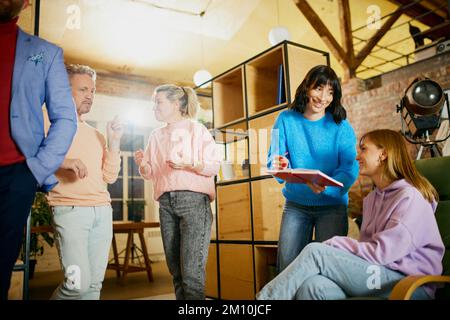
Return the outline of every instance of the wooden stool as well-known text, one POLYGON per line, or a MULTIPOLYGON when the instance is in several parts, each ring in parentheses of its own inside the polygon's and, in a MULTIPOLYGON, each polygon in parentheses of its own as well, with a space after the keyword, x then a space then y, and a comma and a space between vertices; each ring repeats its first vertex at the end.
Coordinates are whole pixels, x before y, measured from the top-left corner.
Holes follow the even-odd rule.
POLYGON ((108 264, 108 269, 112 269, 116 270, 116 274, 120 281, 120 285, 125 285, 127 274, 133 272, 146 271, 149 282, 153 282, 153 277, 150 258, 149 258, 144 236, 144 228, 154 228, 160 226, 159 222, 119 222, 113 224, 113 233, 112 246, 113 248, 114 262, 108 264), (132 251, 133 238, 135 233, 138 234, 142 250, 145 266, 139 266, 130 264, 130 258, 132 251), (115 234, 119 234, 120 233, 124 233, 128 234, 127 238, 127 242, 125 250, 125 254, 124 263, 120 265, 115 234))

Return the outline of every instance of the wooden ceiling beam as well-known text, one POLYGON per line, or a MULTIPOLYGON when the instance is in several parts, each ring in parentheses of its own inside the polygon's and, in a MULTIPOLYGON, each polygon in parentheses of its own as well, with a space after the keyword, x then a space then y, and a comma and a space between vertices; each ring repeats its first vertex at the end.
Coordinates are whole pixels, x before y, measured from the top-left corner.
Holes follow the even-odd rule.
POLYGON ((438 25, 432 27, 426 30, 422 31, 422 35, 432 40, 433 41, 435 41, 439 39, 448 37, 450 33, 450 20, 448 20, 438 25))
POLYGON ((337 2, 338 4, 340 25, 341 37, 345 52, 349 61, 350 77, 354 77, 356 74, 356 68, 353 68, 354 62, 354 52, 352 32, 351 15, 350 11, 349 0, 338 0, 337 2))
MULTIPOLYGON (((421 1, 421 2, 410 6, 402 12, 412 18, 415 18, 433 10, 427 9, 422 5, 427 1, 421 1)), ((440 16, 440 15, 433 12, 426 15, 417 19, 417 20, 426 25, 430 27, 443 23, 446 19, 440 16)), ((398 5, 403 6, 408 5, 412 2, 409 0, 388 0, 391 2, 398 5)))
POLYGON ((350 68, 351 64, 343 48, 339 44, 325 25, 306 0, 293 0, 297 7, 302 13, 314 29, 319 35, 325 43, 332 54, 334 55, 341 65, 348 69, 350 68))
POLYGON ((441 17, 441 18, 446 19, 448 18, 449 14, 448 8, 446 7, 442 8, 440 7, 444 4, 441 3, 440 5, 438 2, 432 0, 429 0, 421 2, 421 5, 425 8, 431 11, 435 11, 433 12, 441 17))
POLYGON ((371 37, 367 43, 360 52, 356 55, 353 67, 357 68, 364 60, 368 56, 372 50, 378 43, 381 39, 392 26, 396 22, 403 12, 400 10, 398 10, 388 18, 388 19, 383 25, 375 34, 375 35, 371 37))

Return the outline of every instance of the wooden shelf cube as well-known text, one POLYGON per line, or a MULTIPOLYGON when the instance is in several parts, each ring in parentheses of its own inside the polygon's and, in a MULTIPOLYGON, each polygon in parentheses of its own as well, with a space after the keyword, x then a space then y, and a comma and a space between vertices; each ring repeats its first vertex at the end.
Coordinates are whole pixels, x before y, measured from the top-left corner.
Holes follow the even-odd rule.
POLYGON ((248 178, 249 174, 249 169, 243 169, 243 163, 248 160, 248 136, 247 123, 243 122, 215 131, 214 133, 216 142, 221 144, 223 159, 222 165, 217 180, 219 182, 231 180, 236 180, 248 178), (232 174, 230 178, 229 174, 230 168, 227 169, 224 167, 227 163, 232 166, 232 174))
POLYGON ((305 77, 308 71, 315 66, 320 65, 328 65, 327 55, 322 54, 319 52, 313 51, 309 49, 296 46, 292 45, 287 45, 288 61, 287 68, 289 75, 287 79, 287 87, 289 87, 290 97, 291 101, 294 100, 296 91, 298 87, 301 83, 305 77))
MULTIPOLYGON (((249 117, 279 105, 277 101, 279 77, 280 66, 284 71, 283 47, 276 47, 276 48, 258 57, 246 64, 246 84, 248 108, 249 117)), ((286 83, 285 72, 283 72, 284 83, 286 83)), ((286 90, 283 95, 286 97, 286 90)))
POLYGON ((221 298, 228 300, 249 300, 254 299, 253 255, 252 245, 238 244, 219 244, 220 275, 221 298))
POLYGON ((221 127, 232 122, 245 119, 246 115, 244 105, 244 95, 243 84, 244 82, 243 67, 239 66, 237 68, 218 78, 213 81, 213 101, 214 123, 215 128, 221 127))
POLYGON ((250 163, 251 175, 252 177, 256 177, 260 176, 267 175, 267 157, 270 146, 271 140, 271 134, 272 128, 277 117, 283 111, 279 111, 249 121, 249 139, 250 155, 251 165, 250 163))
POLYGON ((250 204, 250 198, 249 183, 239 183, 230 185, 220 186, 217 187, 218 225, 219 226, 218 235, 219 240, 251 240, 251 227, 250 204))
POLYGON ((285 201, 281 191, 285 184, 280 184, 273 178, 268 179, 258 180, 252 182, 252 195, 253 217, 254 239, 256 241, 278 241, 279 237, 279 233, 283 208, 285 201))
POLYGON ((277 246, 273 245, 255 245, 254 252, 255 250, 255 260, 256 288, 256 292, 258 292, 271 280, 276 276, 277 246))

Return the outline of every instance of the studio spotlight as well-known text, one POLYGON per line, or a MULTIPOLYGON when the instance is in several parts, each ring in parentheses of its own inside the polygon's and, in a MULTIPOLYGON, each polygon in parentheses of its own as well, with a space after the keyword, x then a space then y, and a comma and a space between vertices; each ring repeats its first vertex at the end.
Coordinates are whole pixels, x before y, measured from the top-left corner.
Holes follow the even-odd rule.
POLYGON ((425 77, 418 77, 408 87, 397 108, 397 112, 401 112, 401 118, 402 128, 401 133, 410 143, 422 145, 418 157, 420 158, 423 147, 430 147, 432 156, 437 156, 441 154, 435 144, 445 141, 450 137, 450 133, 443 138, 437 139, 435 133, 440 126, 443 120, 442 114, 444 105, 446 105, 448 115, 449 107, 448 96, 437 82, 425 77))

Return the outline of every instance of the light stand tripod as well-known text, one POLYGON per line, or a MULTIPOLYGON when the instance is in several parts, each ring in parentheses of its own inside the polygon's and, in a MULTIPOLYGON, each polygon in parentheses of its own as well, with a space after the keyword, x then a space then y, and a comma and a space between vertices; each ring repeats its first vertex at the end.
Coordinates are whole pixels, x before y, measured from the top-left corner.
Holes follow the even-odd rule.
POLYGON ((442 156, 442 152, 439 149, 436 143, 432 143, 428 144, 421 144, 417 155, 416 160, 420 160, 422 156, 423 150, 426 148, 428 148, 430 152, 431 157, 437 157, 442 156))

